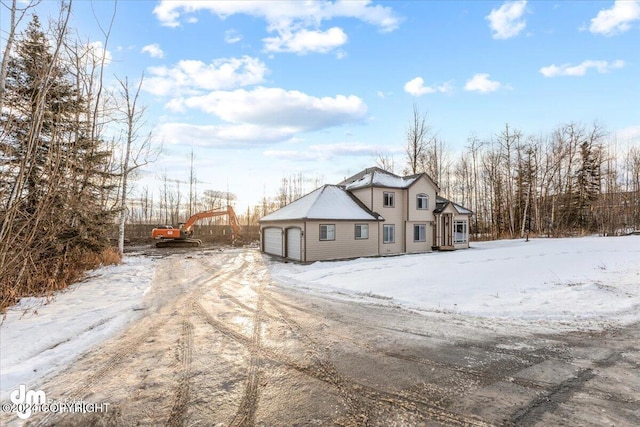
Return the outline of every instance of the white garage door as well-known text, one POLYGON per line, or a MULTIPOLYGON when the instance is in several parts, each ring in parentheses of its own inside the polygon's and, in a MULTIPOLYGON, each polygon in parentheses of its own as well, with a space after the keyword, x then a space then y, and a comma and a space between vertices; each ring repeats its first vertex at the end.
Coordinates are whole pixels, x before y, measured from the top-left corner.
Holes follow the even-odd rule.
POLYGON ((264 251, 266 253, 274 255, 283 256, 282 249, 282 230, 278 228, 266 228, 263 233, 264 251))
POLYGON ((287 230, 287 257, 291 259, 300 260, 302 259, 301 254, 301 230, 298 228, 291 228, 287 230))

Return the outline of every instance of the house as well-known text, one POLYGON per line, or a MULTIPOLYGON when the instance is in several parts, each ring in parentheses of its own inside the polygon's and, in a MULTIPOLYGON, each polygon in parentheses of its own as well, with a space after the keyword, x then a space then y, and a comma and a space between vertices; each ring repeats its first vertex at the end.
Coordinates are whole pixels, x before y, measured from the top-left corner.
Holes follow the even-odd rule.
POLYGON ((336 185, 325 185, 282 208, 260 219, 261 247, 265 253, 303 262, 396 254, 429 252, 433 249, 451 250, 469 247, 469 219, 472 214, 468 209, 438 196, 439 187, 426 173, 402 177, 375 167, 366 169, 336 185))

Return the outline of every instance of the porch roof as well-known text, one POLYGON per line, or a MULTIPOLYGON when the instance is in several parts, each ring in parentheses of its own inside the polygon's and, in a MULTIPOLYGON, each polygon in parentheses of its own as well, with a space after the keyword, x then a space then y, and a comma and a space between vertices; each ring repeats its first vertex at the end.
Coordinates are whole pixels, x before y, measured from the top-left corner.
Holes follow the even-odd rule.
POLYGON ((438 214, 443 212, 447 208, 450 204, 456 212, 461 215, 473 215, 473 212, 471 210, 467 209, 460 205, 451 201, 440 196, 436 196, 436 209, 434 209, 434 213, 438 214))

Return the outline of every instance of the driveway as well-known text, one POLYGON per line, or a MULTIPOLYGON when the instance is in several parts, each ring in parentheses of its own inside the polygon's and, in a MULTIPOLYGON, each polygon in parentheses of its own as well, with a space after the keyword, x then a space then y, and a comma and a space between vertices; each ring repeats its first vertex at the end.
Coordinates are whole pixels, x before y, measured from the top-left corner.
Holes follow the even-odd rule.
POLYGON ((104 410, 91 413, 33 414, 27 425, 306 426, 440 426, 636 426, 640 424, 640 324, 599 332, 530 333, 521 322, 467 317, 451 313, 416 313, 369 296, 357 301, 282 286, 272 281, 262 255, 253 248, 165 252, 158 264, 151 291, 146 295, 141 319, 105 344, 83 355, 71 368, 44 384, 48 399, 78 400, 101 405, 104 410))

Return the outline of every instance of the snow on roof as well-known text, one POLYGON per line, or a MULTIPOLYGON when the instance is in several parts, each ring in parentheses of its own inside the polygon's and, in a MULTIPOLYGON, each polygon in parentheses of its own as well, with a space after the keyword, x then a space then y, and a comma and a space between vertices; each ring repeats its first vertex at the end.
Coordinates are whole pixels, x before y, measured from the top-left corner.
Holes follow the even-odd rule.
POLYGON ((352 190, 372 186, 396 188, 407 188, 419 178, 419 175, 407 177, 401 177, 376 169, 375 169, 371 172, 365 174, 359 179, 346 185, 346 190, 352 190))
POLYGON ((456 203, 450 201, 440 196, 436 196, 436 208, 434 211, 435 213, 439 213, 443 211, 450 203, 454 208, 458 214, 467 215, 473 215, 473 212, 456 203))
POLYGON ((463 207, 462 206, 455 203, 453 203, 454 206, 458 212, 458 213, 472 215, 473 213, 472 211, 463 207))
POLYGON ((374 221, 379 219, 374 214, 361 205, 348 193, 340 187, 333 185, 325 185, 282 208, 260 219, 260 221, 293 220, 302 219, 324 219, 347 220, 363 220, 374 221))

